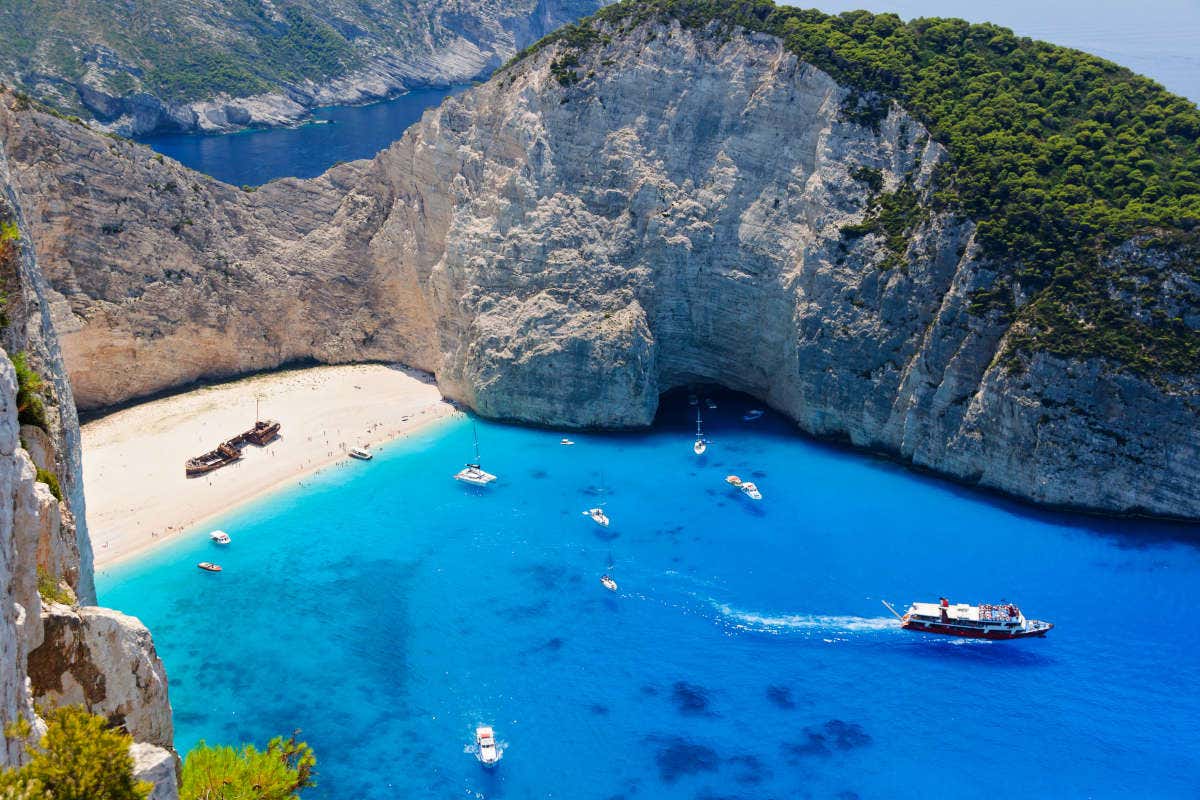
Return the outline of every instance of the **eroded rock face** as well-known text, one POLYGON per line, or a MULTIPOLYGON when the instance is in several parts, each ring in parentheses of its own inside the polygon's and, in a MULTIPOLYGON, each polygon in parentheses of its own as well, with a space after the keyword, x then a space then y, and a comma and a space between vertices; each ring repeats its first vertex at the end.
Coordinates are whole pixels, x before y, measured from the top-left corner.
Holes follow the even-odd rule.
POLYGON ((173 747, 173 730, 165 670, 155 651, 149 631, 135 618, 110 609, 88 606, 73 608, 48 602, 43 615, 45 638, 43 644, 29 654, 29 675, 35 699, 52 706, 80 705, 128 731, 137 741, 168 749, 173 747))
POLYGON ((146 800, 179 800, 178 781, 178 758, 172 751, 144 743, 134 743, 129 750, 134 762, 134 775, 136 779, 153 783, 155 787, 146 800))
MULTIPOLYGON (((175 796, 175 767, 165 678, 148 633, 136 620, 99 608, 75 609, 42 601, 40 583, 53 595, 94 600, 90 548, 84 524, 76 522, 74 512, 83 513, 78 423, 70 387, 46 300, 47 290, 12 181, 5 150, 0 146, 0 270, 6 300, 0 366, 0 724, 28 721, 33 742, 46 730, 33 705, 35 693, 41 708, 80 702, 128 728, 137 739, 164 748, 172 760, 168 776, 159 765, 144 764, 146 777, 160 776, 168 783, 155 789, 164 797, 175 796), (45 410, 39 421, 18 425, 18 382, 10 354, 17 353, 40 378, 40 389, 30 390, 41 398, 45 410), (61 501, 40 478, 39 469, 54 475, 64 494, 61 501)), ((0 766, 18 765, 25 757, 26 741, 6 738, 0 748, 0 766)))
MULTIPOLYGON (((11 152, 53 294, 51 304, 80 408, 100 407, 207 377, 228 376, 307 359, 330 363, 379 359, 402 361, 435 373, 444 393, 494 417, 561 426, 629 427, 649 424, 662 390, 707 380, 754 394, 797 421, 803 431, 879 450, 950 476, 1041 502, 1101 510, 1200 517, 1196 376, 1152 384, 1104 364, 1037 356, 1023 373, 1009 373, 998 358, 1011 331, 1000 316, 971 314, 968 299, 999 272, 974 247, 974 224, 937 211, 929 201, 931 173, 947 155, 904 110, 894 106, 876 129, 844 118, 849 90, 790 54, 772 37, 646 24, 592 47, 564 69, 562 43, 545 48, 473 90, 447 100, 374 160, 341 166, 312 181, 280 181, 247 195, 60 120, 0 109, 0 131, 11 152), (849 236, 842 229, 863 221, 873 189, 866 173, 877 175, 883 192, 909 185, 921 209, 899 252, 880 234, 849 236)), ((1163 271, 1174 268, 1132 245, 1123 256, 1163 271)))

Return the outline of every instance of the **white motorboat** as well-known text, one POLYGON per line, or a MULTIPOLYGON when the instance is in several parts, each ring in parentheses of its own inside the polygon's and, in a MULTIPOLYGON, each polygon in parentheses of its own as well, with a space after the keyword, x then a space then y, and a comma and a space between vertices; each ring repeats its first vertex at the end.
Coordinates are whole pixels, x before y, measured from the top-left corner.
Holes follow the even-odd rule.
POLYGON ((602 508, 596 507, 583 512, 582 513, 583 515, 591 518, 594 522, 603 527, 608 527, 610 523, 609 519, 602 508))
POLYGON ((737 475, 730 475, 724 480, 729 484, 753 500, 762 500, 762 495, 755 483, 741 480, 737 475))
POLYGON ((496 743, 493 728, 489 726, 478 726, 476 730, 476 742, 478 749, 478 759, 486 766, 492 766, 500 760, 500 753, 496 743))
POLYGON ((764 415, 764 411, 759 409, 752 409, 743 415, 743 421, 753 421, 758 419, 764 415))
POLYGON ((475 461, 466 464, 464 468, 454 475, 454 479, 477 486, 485 486, 496 480, 497 476, 483 470, 480 463, 477 430, 473 424, 475 461))
POLYGON ((615 592, 618 590, 618 586, 615 580, 610 575, 606 574, 601 577, 600 581, 604 587, 610 591, 615 592))
POLYGON ((373 459, 373 454, 363 447, 355 447, 350 449, 349 454, 352 458, 366 461, 373 459))
POLYGON ((564 437, 560 440, 560 444, 564 446, 571 446, 575 444, 574 441, 564 437))
POLYGON ((231 543, 231 537, 225 532, 221 530, 215 530, 210 533, 210 539, 217 544, 226 545, 231 543))
POLYGON ((701 424, 701 413, 698 406, 697 411, 697 423, 696 438, 693 446, 693 450, 696 455, 701 455, 705 453, 707 448, 707 442, 702 433, 701 424))

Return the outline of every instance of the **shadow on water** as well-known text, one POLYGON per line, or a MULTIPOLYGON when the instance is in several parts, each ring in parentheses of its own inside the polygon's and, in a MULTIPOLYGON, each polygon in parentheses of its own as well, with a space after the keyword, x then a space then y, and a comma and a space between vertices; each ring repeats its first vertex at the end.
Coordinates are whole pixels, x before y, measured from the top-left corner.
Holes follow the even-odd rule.
POLYGON ((946 637, 922 637, 900 645, 890 645, 902 654, 922 659, 932 659, 942 662, 952 661, 977 667, 990 668, 1017 667, 1021 668, 1044 667, 1054 665, 1057 661, 1034 648, 1043 643, 1039 641, 992 641, 946 637))
MULTIPOLYGON (((797 442, 820 451, 826 456, 841 460, 866 461, 872 468, 899 474, 930 487, 1033 521, 1108 539, 1121 548, 1140 549, 1169 544, 1182 544, 1200 548, 1200 523, 1133 516, 1108 516, 1067 509, 1043 507, 985 487, 970 485, 920 469, 883 453, 861 449, 845 442, 808 436, 783 415, 770 409, 752 396, 709 384, 692 389, 702 405, 709 398, 717 404, 717 409, 703 409, 705 433, 716 443, 723 432, 754 424, 766 433, 795 436, 797 442), (754 407, 767 412, 759 419, 749 422, 743 420, 743 414, 754 407)), ((682 437, 694 433, 696 407, 689 405, 687 389, 672 389, 661 396, 653 427, 661 431, 679 431, 682 437)), ((753 453, 750 448, 730 445, 719 449, 723 453, 753 453)), ((765 478, 765 473, 746 470, 756 481, 765 478)))

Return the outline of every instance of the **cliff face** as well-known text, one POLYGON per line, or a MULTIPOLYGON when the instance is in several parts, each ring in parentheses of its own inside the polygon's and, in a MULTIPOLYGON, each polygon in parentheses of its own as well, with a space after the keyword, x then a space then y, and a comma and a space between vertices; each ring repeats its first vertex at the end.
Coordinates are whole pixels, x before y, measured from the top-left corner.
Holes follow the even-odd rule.
MULTIPOLYGON (((4 350, 0 350, 0 723, 6 725, 21 719, 31 723, 35 739, 44 728, 34 709, 77 703, 127 729, 139 744, 135 752, 141 775, 158 783, 156 798, 175 798, 176 761, 165 674, 146 629, 138 620, 95 606, 90 547, 85 524, 78 421, 70 385, 49 313, 48 290, 38 265, 4 148, 0 145, 0 281, 2 285, 4 350)), ((21 763, 26 741, 7 737, 0 753, 0 767, 21 763)))
MULTIPOLYGON (((312 182, 282 181, 246 195, 59 120, 0 110, 0 126, 27 197, 44 270, 57 293, 52 306, 80 408, 102 406, 206 376, 229 375, 307 358, 328 362, 394 358, 435 372, 444 392, 494 417, 564 426, 636 426, 650 423, 660 391, 691 382, 711 381, 757 395, 814 435, 845 439, 954 477, 1041 502, 1102 510, 1200 517, 1195 375, 1146 380, 1103 360, 1035 355, 1022 370, 1005 363, 1005 343, 1021 333, 1000 312, 972 312, 971 298, 1012 266, 988 262, 975 244, 975 225, 931 203, 931 176, 947 156, 916 120, 894 104, 876 127, 847 119, 855 94, 762 35, 645 23, 584 51, 559 41, 505 70, 483 86, 448 100, 375 160, 340 167, 312 182)), ((1161 276, 1176 305, 1190 307, 1194 267, 1134 242, 1113 256, 1161 276)))
POLYGON ((521 49, 561 25, 590 14, 603 4, 597 0, 519 0, 514 3, 466 0, 450 4, 432 0, 294 1, 284 4, 165 0, 116 3, 100 0, 83 6, 27 5, 0 10, 0 22, 24 35, 0 39, 0 73, 5 80, 63 108, 97 120, 106 128, 129 136, 157 131, 227 131, 244 127, 295 123, 316 106, 370 102, 419 86, 459 84, 486 75, 521 49))

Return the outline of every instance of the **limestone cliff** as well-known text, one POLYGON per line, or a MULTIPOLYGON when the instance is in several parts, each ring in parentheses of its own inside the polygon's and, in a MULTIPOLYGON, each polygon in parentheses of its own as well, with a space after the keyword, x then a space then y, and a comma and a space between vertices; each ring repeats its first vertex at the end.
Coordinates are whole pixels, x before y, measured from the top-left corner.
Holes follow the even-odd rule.
MULTIPOLYGON (((0 350, 0 683, 0 725, 23 719, 31 724, 35 737, 43 729, 35 709, 76 703, 128 730, 139 744, 134 751, 140 774, 156 782, 156 797, 168 800, 176 796, 176 765, 165 673, 145 627, 137 620, 93 605, 95 596, 84 512, 78 423, 71 389, 46 300, 47 292, 4 151, 0 145, 0 283, 4 350, 0 350)), ((0 753, 0 767, 21 763, 26 742, 8 737, 0 753)))
POLYGON ((83 5, 11 4, 0 6, 0 27, 22 35, 0 37, 0 77, 65 111, 93 118, 106 129, 130 135, 161 131, 227 131, 245 127, 296 123, 313 107, 367 102, 390 97, 417 86, 457 84, 483 77, 523 48, 559 26, 595 11, 602 3, 597 0, 521 0, 511 3, 477 0, 446 3, 439 0, 294 0, 281 4, 211 0, 135 0, 119 3, 100 0, 83 5))
MULTIPOLYGON (((759 396, 813 435, 839 438, 962 480, 1044 503, 1107 511, 1200 517, 1196 375, 1142 378, 1099 357, 1070 358, 1037 351, 1020 371, 1005 363, 1006 343, 1023 332, 1010 316, 972 303, 1013 266, 983 256, 975 224, 932 201, 932 179, 949 157, 917 120, 894 103, 869 122, 847 113, 859 96, 766 35, 653 21, 603 33, 586 50, 558 40, 435 110, 375 160, 342 166, 311 182, 280 181, 248 195, 188 172, 134 145, 106 140, 61 120, 0 109, 0 128, 25 195, 79 407, 99 407, 207 377, 229 375, 296 361, 400 360, 435 372, 444 392, 493 417, 563 426, 648 425, 662 390, 709 380, 759 396), (908 198, 903 228, 897 235, 874 222, 896 198, 908 198)), ((1168 302, 1188 308, 1195 292, 1194 268, 1146 243, 1132 242, 1118 254, 1161 276, 1168 302)))

